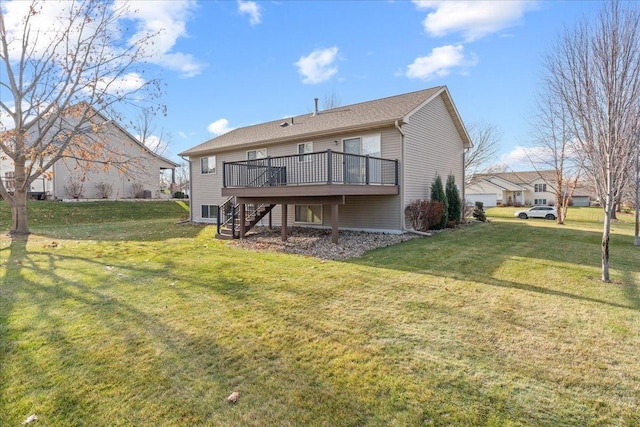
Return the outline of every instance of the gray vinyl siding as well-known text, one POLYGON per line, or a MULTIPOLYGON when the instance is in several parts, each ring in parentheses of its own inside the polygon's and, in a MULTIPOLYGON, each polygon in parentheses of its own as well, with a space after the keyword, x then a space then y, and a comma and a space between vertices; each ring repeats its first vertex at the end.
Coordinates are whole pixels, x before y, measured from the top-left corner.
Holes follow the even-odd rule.
MULTIPOLYGON (((394 160, 401 158, 402 148, 402 138, 399 132, 394 128, 339 135, 313 139, 302 139, 298 141, 270 145, 266 146, 258 144, 249 148, 212 154, 217 156, 217 174, 201 175, 200 164, 200 159, 207 156, 195 157, 191 159, 192 165, 191 194, 192 221, 204 221, 201 217, 201 205, 221 205, 227 198, 221 196, 222 182, 222 162, 246 160, 248 150, 263 148, 267 148, 267 155, 273 157, 297 154, 298 143, 313 142, 313 152, 319 152, 328 150, 343 151, 343 139, 368 136, 376 134, 381 134, 381 157, 394 160)), ((341 205, 339 209, 339 226, 345 228, 379 229, 384 230, 401 230, 401 197, 397 196, 359 196, 347 197, 345 205, 341 205)), ((272 224, 278 227, 281 223, 281 206, 276 206, 272 212, 272 224)), ((323 206, 323 226, 331 226, 331 211, 330 206, 323 206)), ((295 210, 292 204, 288 210, 288 225, 303 225, 294 222, 295 216, 295 210)), ((258 225, 268 226, 268 215, 258 225)))
POLYGON ((444 185, 449 174, 454 173, 455 181, 462 194, 463 186, 463 142, 441 95, 430 102, 411 116, 408 123, 403 126, 405 133, 405 144, 403 178, 404 201, 405 205, 416 199, 429 199, 431 185, 436 175, 440 175, 444 185))
POLYGON ((152 198, 160 198, 160 166, 168 167, 169 165, 130 140, 128 136, 118 129, 114 128, 104 135, 109 140, 108 144, 111 148, 112 156, 119 160, 130 159, 127 172, 119 172, 116 167, 112 166, 105 170, 99 161, 106 159, 98 157, 95 163, 88 168, 82 165, 78 166, 75 160, 67 159, 61 159, 54 164, 53 171, 53 196, 58 199, 70 198, 65 189, 72 180, 83 180, 83 198, 94 199, 102 197, 96 186, 100 183, 111 184, 113 190, 110 199, 114 200, 133 197, 131 186, 135 183, 141 184, 143 190, 150 191, 152 198))
POLYGON ((203 174, 201 168, 201 157, 209 157, 212 155, 197 157, 190 159, 191 165, 191 188, 190 203, 192 220, 197 222, 204 221, 210 221, 210 219, 203 219, 201 205, 221 205, 228 199, 220 194, 223 183, 222 178, 222 166, 224 161, 239 161, 237 153, 219 153, 214 155, 216 156, 216 174, 203 174))

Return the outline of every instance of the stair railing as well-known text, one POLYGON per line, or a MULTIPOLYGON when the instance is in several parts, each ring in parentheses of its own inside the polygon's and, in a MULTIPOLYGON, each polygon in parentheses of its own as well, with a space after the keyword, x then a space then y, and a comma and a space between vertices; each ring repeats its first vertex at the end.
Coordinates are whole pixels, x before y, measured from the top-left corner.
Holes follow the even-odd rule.
MULTIPOLYGON (((231 228, 232 238, 235 239, 236 235, 236 221, 239 215, 239 205, 236 201, 236 197, 232 196, 221 205, 218 206, 217 227, 217 233, 220 234, 222 228, 230 224, 231 228)), ((272 180, 282 174, 281 168, 270 169, 270 173, 266 180, 259 187, 270 186, 272 181, 272 180)), ((267 204, 257 204, 253 205, 253 209, 246 210, 244 220, 252 215, 257 215, 260 210, 267 204)), ((266 174, 260 174, 262 175, 254 180, 255 182, 266 174)))

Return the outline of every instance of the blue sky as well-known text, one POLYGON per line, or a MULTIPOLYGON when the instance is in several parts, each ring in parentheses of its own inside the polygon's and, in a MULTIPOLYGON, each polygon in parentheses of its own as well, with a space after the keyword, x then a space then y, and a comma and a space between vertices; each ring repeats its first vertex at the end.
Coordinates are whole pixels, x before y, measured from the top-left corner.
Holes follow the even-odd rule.
POLYGON ((520 147, 528 145, 529 124, 535 112, 535 99, 544 54, 551 49, 565 25, 571 26, 585 14, 595 14, 602 4, 594 1, 548 2, 492 1, 462 2, 420 1, 247 1, 243 0, 171 1, 135 1, 131 17, 138 29, 163 29, 154 59, 155 69, 161 70, 166 84, 161 102, 167 106, 168 116, 157 118, 157 132, 170 135, 167 156, 175 160, 176 154, 230 129, 313 111, 313 97, 324 98, 333 94, 345 105, 447 84, 464 122, 489 122, 501 131, 501 159, 514 169, 523 169, 520 147))

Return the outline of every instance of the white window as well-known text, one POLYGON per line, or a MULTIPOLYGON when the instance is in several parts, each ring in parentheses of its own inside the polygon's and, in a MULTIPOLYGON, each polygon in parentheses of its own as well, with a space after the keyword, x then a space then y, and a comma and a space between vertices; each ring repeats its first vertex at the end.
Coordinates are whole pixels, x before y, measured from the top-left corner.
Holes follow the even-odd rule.
POLYGON ((537 192, 546 192, 546 184, 534 184, 534 191, 537 192))
POLYGON ((201 158, 201 173, 204 174, 215 174, 216 172, 216 156, 208 156, 210 157, 205 157, 201 158))
POLYGON ((546 205, 547 203, 547 199, 534 199, 534 205, 546 205))
POLYGON ((305 143, 299 143, 297 153, 300 154, 302 155, 297 158, 299 162, 307 162, 311 161, 311 156, 305 155, 307 156, 303 156, 302 154, 308 154, 313 152, 313 143, 311 142, 307 142, 305 143))
POLYGON ((13 171, 7 171, 9 172, 5 172, 5 184, 6 188, 10 191, 14 191, 15 189, 15 172, 13 171))
POLYGON ((201 205, 201 217, 204 219, 217 219, 218 215, 218 206, 216 205, 201 205))
POLYGON ((322 205, 295 205, 295 222, 301 223, 314 224, 322 224, 322 205))
POLYGON ((266 148, 263 148, 259 149, 251 150, 247 151, 247 160, 253 160, 265 158, 267 157, 267 150, 266 148))
POLYGON ((381 157, 381 137, 380 133, 375 135, 355 138, 343 139, 343 151, 348 154, 362 155, 364 156, 368 155, 374 157, 381 157))

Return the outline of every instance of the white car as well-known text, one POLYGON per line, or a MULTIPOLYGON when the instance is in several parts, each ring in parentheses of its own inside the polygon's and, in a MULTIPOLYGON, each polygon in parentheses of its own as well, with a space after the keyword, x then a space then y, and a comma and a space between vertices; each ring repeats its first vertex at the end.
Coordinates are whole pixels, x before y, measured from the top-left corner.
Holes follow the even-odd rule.
POLYGON ((555 220, 557 217, 557 211, 555 207, 547 206, 535 206, 531 208, 526 210, 520 210, 515 212, 514 216, 522 219, 535 218, 543 218, 549 220, 555 220))

